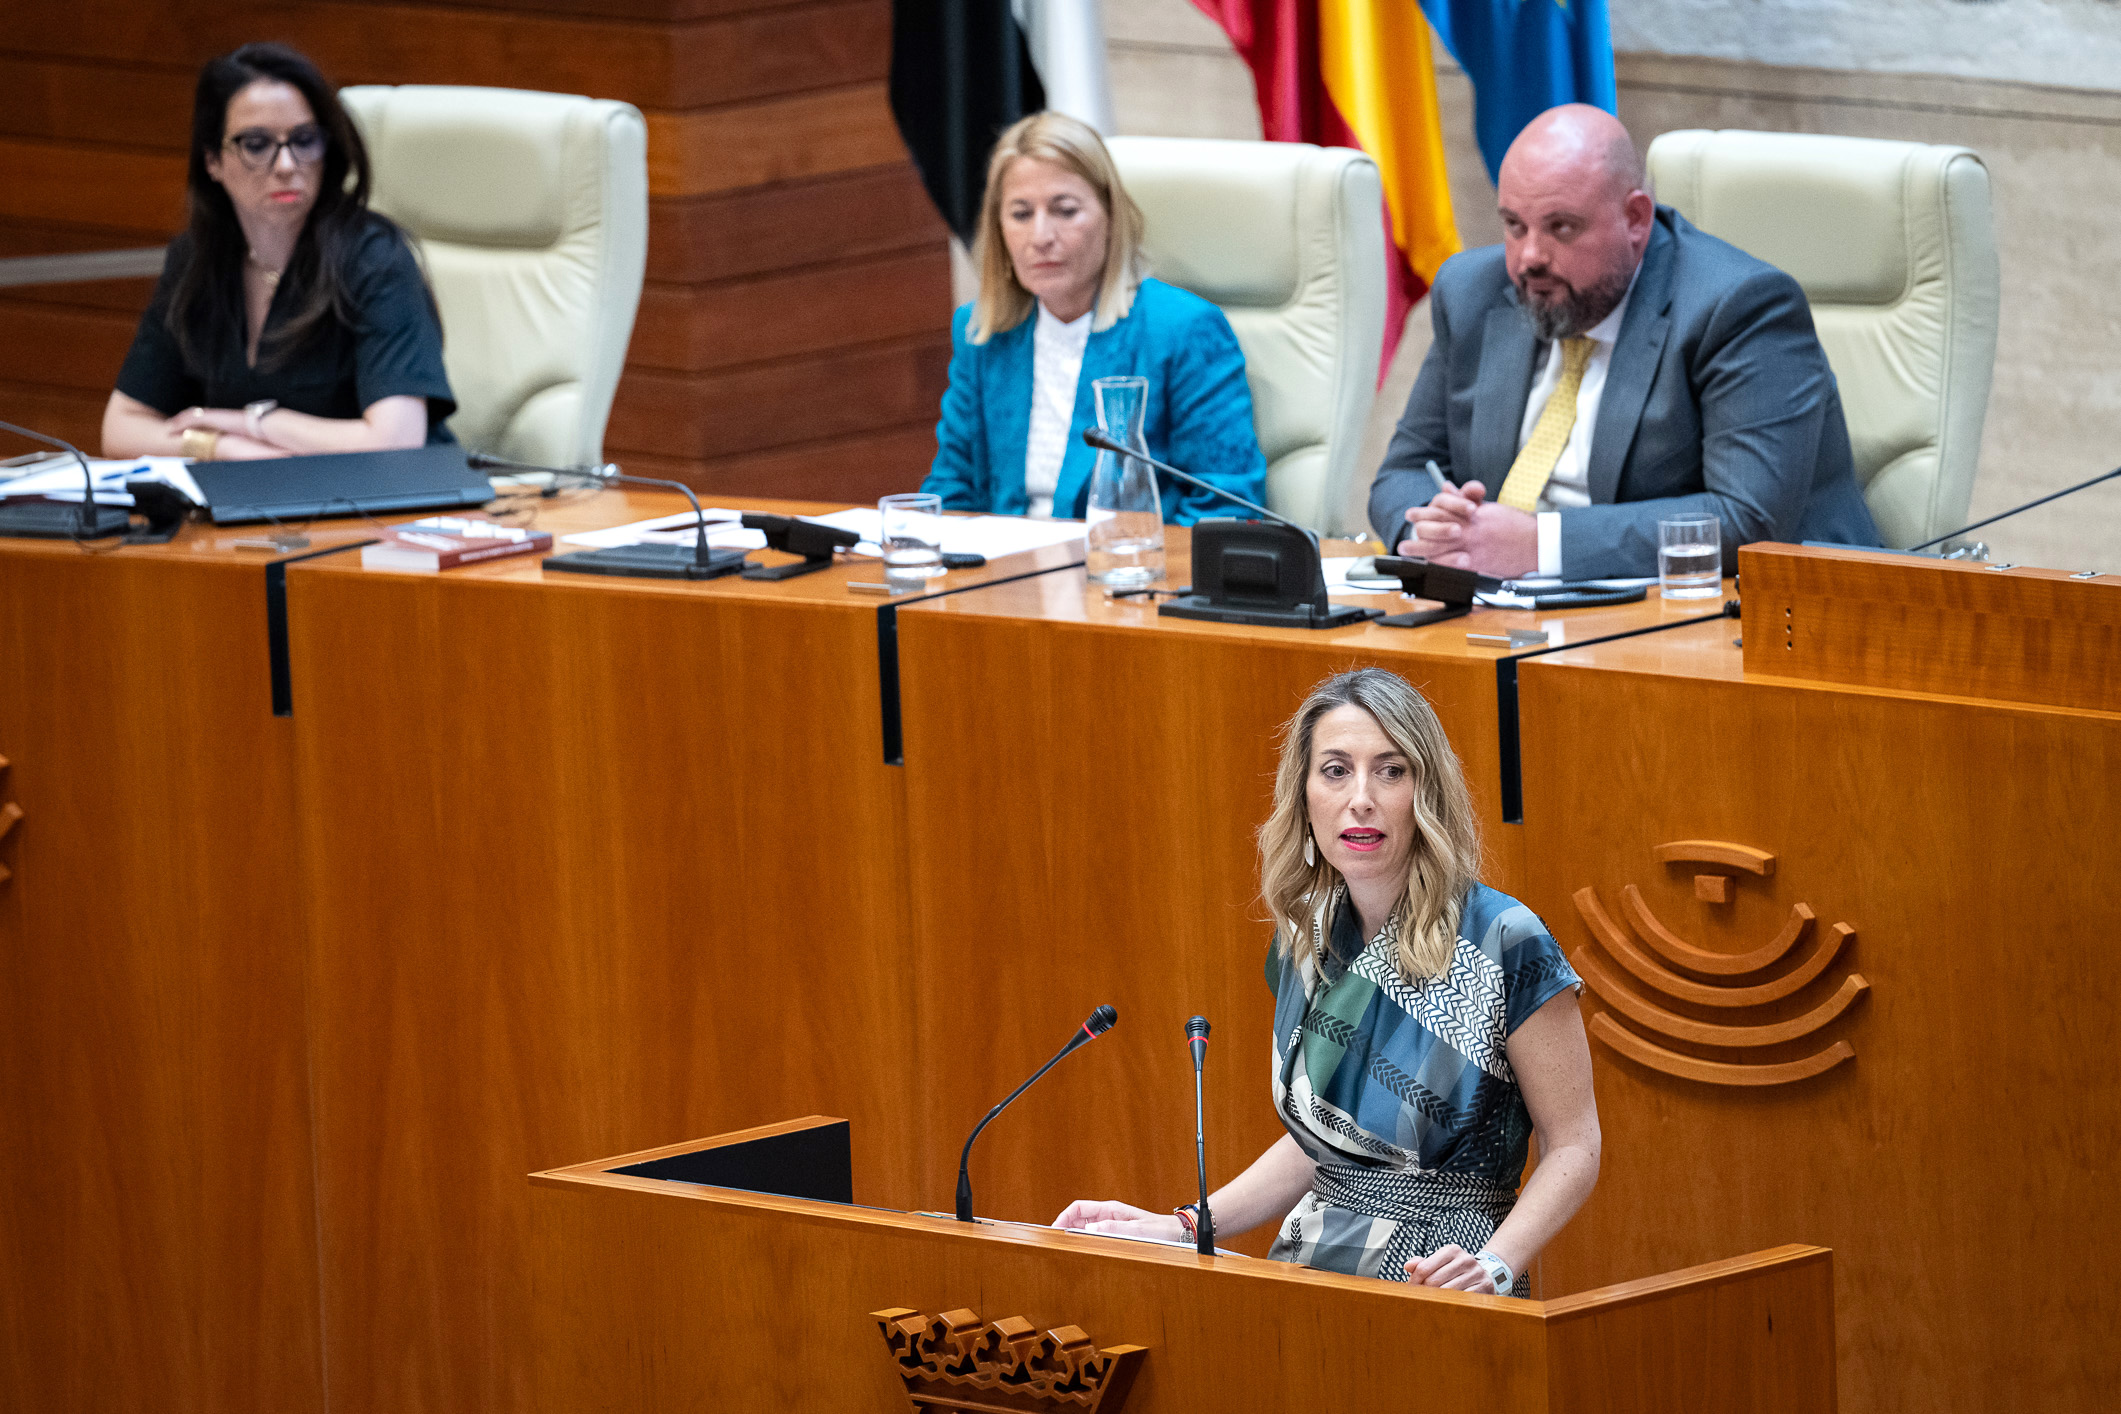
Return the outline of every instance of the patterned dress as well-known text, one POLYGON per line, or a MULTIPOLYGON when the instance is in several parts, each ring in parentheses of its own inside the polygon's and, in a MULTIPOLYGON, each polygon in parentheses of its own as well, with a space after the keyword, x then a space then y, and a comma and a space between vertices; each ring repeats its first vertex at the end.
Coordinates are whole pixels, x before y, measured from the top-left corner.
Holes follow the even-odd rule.
MULTIPOLYGON (((1404 1262, 1454 1243, 1470 1253, 1482 1250, 1514 1204, 1533 1126, 1507 1055, 1505 1038, 1554 995, 1582 984, 1537 916, 1520 902, 1478 883, 1468 894, 1451 963, 1445 974, 1410 987, 1395 967, 1396 931, 1391 924, 1363 946, 1356 911, 1337 895, 1324 968, 1269 952, 1266 975, 1276 997, 1275 1106, 1290 1134, 1317 1165, 1314 1185, 1286 1218, 1269 1256, 1326 1270, 1404 1282, 1404 1262)), ((1511 1295, 1529 1295, 1529 1278, 1520 1274, 1511 1295)))

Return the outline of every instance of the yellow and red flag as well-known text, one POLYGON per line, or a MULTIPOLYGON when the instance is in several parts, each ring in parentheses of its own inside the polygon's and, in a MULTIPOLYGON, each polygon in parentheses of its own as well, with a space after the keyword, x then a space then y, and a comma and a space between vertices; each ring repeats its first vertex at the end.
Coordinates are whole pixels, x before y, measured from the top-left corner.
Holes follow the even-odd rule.
POLYGON ((1416 0, 1195 0, 1196 5, 1222 26, 1253 72, 1265 138, 1359 148, 1377 162, 1384 190, 1389 297, 1381 374, 1391 362, 1407 312, 1426 292, 1442 262, 1460 249, 1447 181, 1428 20, 1416 0))

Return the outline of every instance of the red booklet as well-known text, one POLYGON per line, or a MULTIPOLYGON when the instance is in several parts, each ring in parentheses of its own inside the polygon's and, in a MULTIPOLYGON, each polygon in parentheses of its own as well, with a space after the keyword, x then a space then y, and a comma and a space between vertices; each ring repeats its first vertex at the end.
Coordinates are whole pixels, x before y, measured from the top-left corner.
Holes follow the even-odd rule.
POLYGON ((361 549, 363 567, 434 573, 467 564, 549 550, 554 540, 550 533, 507 526, 482 518, 432 517, 389 528, 382 539, 361 549))

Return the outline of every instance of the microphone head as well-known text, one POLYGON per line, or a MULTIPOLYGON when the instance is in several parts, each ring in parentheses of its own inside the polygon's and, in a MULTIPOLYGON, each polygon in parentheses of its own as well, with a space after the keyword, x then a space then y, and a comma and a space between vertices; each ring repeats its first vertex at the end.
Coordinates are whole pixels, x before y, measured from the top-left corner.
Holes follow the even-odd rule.
POLYGON ((1196 1015, 1188 1020, 1185 1025, 1186 1034, 1189 1040, 1202 1040, 1207 1039, 1210 1033, 1210 1023, 1203 1017, 1196 1015))
POLYGON ((1117 1013, 1115 1008, 1108 1004, 1097 1007, 1085 1023, 1085 1029, 1093 1036, 1102 1035, 1116 1024, 1117 1013))

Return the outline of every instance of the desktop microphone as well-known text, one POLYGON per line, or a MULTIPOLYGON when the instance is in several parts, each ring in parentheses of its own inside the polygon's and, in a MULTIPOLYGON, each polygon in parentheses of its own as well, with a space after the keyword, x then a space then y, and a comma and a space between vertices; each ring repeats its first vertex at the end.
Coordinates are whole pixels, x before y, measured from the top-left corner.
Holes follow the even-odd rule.
POLYGON ((1908 552, 1920 551, 2044 504, 2116 477, 2121 477, 2121 467, 2060 491, 2046 495, 2012 509, 1908 548, 1908 552))
POLYGON ((84 473, 84 497, 76 531, 63 530, 63 520, 40 513, 30 513, 30 507, 0 507, 0 534, 59 536, 70 534, 77 539, 99 539, 122 533, 129 527, 130 519, 121 508, 117 509, 117 523, 105 530, 105 519, 95 501, 94 475, 83 453, 72 444, 12 423, 0 422, 0 429, 71 453, 84 473))
POLYGON ((1209 1205, 1209 1191, 1205 1171, 1204 1140, 1204 1110, 1202 1090, 1202 1072, 1211 1025, 1204 1017, 1194 1016, 1184 1024, 1195 1073, 1196 1105, 1196 1151, 1199 1193, 1196 1222, 1196 1247, 1200 1255, 1212 1256, 1215 1252, 1213 1221, 1209 1205))
POLYGON ((1109 1030, 1117 1021, 1116 1009, 1109 1005, 1100 1005, 1063 1047, 1036 1072, 1006 1098, 990 1110, 967 1139, 961 1158, 956 1190, 955 1217, 962 1222, 974 1222, 968 1167, 970 1150, 982 1131, 1009 1105, 1057 1063, 1075 1050, 1109 1030))
POLYGON ((578 552, 547 557, 545 567, 646 577, 706 579, 741 571, 746 559, 742 552, 713 553, 710 548, 705 514, 692 488, 680 481, 641 477, 623 473, 615 463, 569 467, 556 467, 518 462, 478 450, 467 454, 467 464, 473 468, 541 472, 556 475, 579 476, 603 483, 615 482, 677 491, 684 495, 696 515, 696 541, 690 563, 676 557, 653 555, 652 551, 676 548, 660 546, 615 547, 630 554, 613 555, 610 551, 578 552))
POLYGON ((1320 539, 1315 532, 1219 486, 1125 446, 1095 427, 1083 431, 1083 442, 1096 449, 1143 462, 1156 471, 1240 506, 1258 520, 1203 520, 1192 529, 1192 591, 1158 605, 1158 615, 1225 622, 1316 629, 1344 627, 1373 617, 1373 610, 1330 602, 1322 570, 1320 539))
POLYGON ((1282 516, 1199 477, 1125 446, 1096 428, 1086 428, 1083 434, 1083 441, 1093 448, 1141 461, 1163 474, 1174 477, 1186 484, 1227 500, 1266 520, 1296 529, 1316 540, 1314 533, 1282 516))

